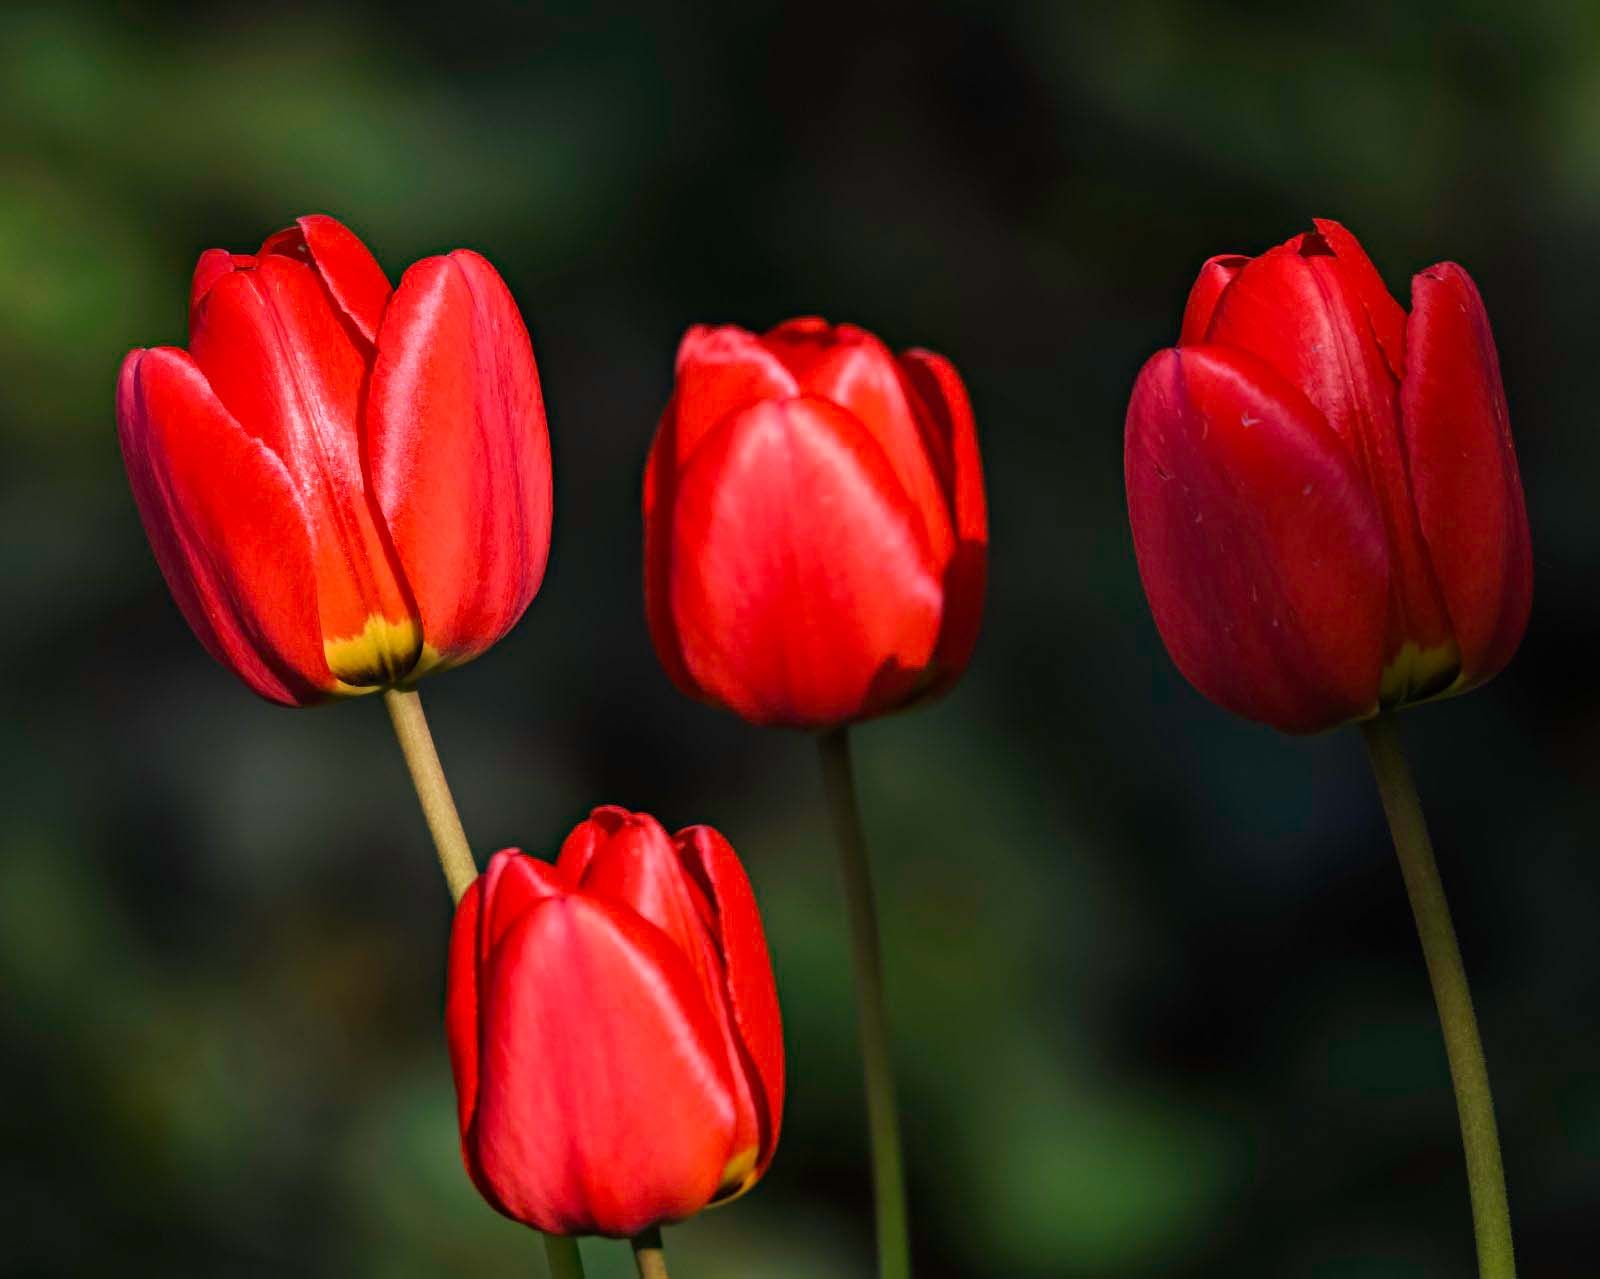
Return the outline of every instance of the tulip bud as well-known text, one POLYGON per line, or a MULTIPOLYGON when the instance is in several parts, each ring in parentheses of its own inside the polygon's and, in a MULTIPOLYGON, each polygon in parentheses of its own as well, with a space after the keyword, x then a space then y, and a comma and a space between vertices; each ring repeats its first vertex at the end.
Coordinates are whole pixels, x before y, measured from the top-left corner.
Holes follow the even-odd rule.
POLYGON ((651 449, 644 488, 646 607, 659 658, 680 689, 759 723, 820 728, 879 715, 948 688, 964 670, 976 642, 986 574, 987 532, 985 497, 972 411, 960 378, 947 360, 924 350, 893 356, 871 333, 799 318, 758 336, 734 327, 694 327, 680 344, 674 391, 651 449))
POLYGON ((600 807, 570 834, 554 866, 508 849, 497 854, 460 902, 451 937, 446 1021, 458 1099, 463 1158, 475 1186, 499 1212, 549 1233, 632 1237, 652 1226, 682 1219, 749 1190, 767 1169, 778 1139, 784 1090, 784 1063, 777 998, 759 914, 743 869, 728 842, 710 827, 691 827, 670 838, 653 817, 600 807))
POLYGON ((1129 512, 1141 575, 1158 627, 1176 664, 1201 692, 1236 713, 1290 732, 1317 732, 1388 708, 1464 691, 1488 680, 1509 662, 1525 630, 1531 603, 1532 566, 1527 519, 1495 348, 1480 296, 1464 270, 1446 262, 1415 277, 1409 316, 1394 299, 1354 237, 1336 222, 1318 220, 1313 229, 1257 258, 1220 257, 1207 262, 1189 298, 1179 346, 1156 354, 1141 370, 1127 414, 1125 460, 1129 512))
POLYGON ((388 686, 476 657, 512 628, 538 590, 548 553, 551 503, 549 444, 532 349, 515 304, 494 269, 475 253, 460 251, 416 263, 394 291, 363 243, 332 218, 308 215, 248 256, 210 249, 196 265, 190 303, 190 349, 135 349, 124 361, 116 397, 119 437, 133 492, 156 558, 181 610, 206 649, 258 693, 281 704, 300 705, 388 686))

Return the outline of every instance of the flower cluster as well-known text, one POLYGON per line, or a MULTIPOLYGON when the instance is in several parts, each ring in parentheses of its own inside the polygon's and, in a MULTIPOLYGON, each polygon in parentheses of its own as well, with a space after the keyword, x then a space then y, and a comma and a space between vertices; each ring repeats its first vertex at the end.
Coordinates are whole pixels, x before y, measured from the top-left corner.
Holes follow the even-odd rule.
MULTIPOLYGON (((550 547, 552 482, 545 414, 530 338, 508 289, 485 259, 465 250, 415 263, 395 288, 357 236, 331 218, 314 214, 269 237, 256 253, 204 252, 193 275, 189 348, 136 349, 125 359, 116 397, 120 441, 138 511, 173 597, 205 649, 260 696, 294 707, 361 693, 407 694, 419 677, 475 658, 508 634, 538 592, 550 547)), ((966 665, 978 635, 987 545, 985 500, 971 405, 951 363, 925 350, 894 356, 865 330, 805 319, 758 337, 736 328, 694 328, 682 342, 675 389, 648 462, 644 498, 647 614, 663 663, 681 687, 756 722, 825 728, 871 717, 948 689, 966 665)), ((668 835, 652 817, 601 807, 571 833, 555 863, 503 850, 459 901, 452 939, 446 1026, 459 1097, 462 1153, 473 1182, 496 1209, 549 1233, 632 1236, 742 1194, 763 1175, 777 1148, 785 1067, 775 984, 753 893, 731 845, 709 826, 668 835)), ((425 728, 405 743, 431 825, 454 819, 448 795, 425 728)))
MULTIPOLYGON (((529 332, 507 287, 485 259, 464 249, 413 264, 394 287, 362 242, 332 218, 308 215, 245 255, 214 249, 199 257, 189 303, 189 347, 133 351, 116 388, 119 438, 138 511, 173 597, 204 648, 260 696, 292 707, 379 690, 388 704, 458 904, 451 936, 445 1021, 466 1171, 492 1207, 551 1236, 623 1236, 652 1252, 656 1228, 744 1194, 769 1168, 782 1124, 786 1067, 776 985, 754 893, 733 847, 709 825, 668 833, 653 817, 605 806, 575 828, 553 862, 504 849, 477 873, 413 687, 423 675, 472 660, 508 635, 539 590, 550 548, 552 459, 529 332)), ((1384 711, 1477 687, 1509 663, 1529 621, 1532 573, 1528 523, 1495 347, 1478 289, 1450 262, 1416 275, 1405 311, 1348 230, 1323 220, 1260 257, 1212 257, 1191 290, 1178 341, 1140 371, 1125 421, 1125 483, 1136 556, 1155 623, 1177 667, 1203 694, 1235 713, 1295 734, 1363 720, 1436 981, 1461 969, 1422 821, 1384 711)), ((692 327, 678 349, 674 385, 647 458, 642 505, 646 621, 662 666, 681 690, 754 723, 817 730, 845 863, 877 1174, 882 1274, 909 1275, 877 935, 844 728, 949 691, 972 659, 984 605, 988 550, 987 504, 973 408, 952 362, 920 348, 896 354, 864 329, 802 317, 757 334, 735 327, 692 327)), ((1500 1167, 1476 1030, 1463 977, 1441 1001, 1472 1167, 1500 1167)), ((1480 1249, 1510 1261, 1509 1226, 1479 1213, 1480 1249)), ((1493 1204, 1493 1188, 1475 1172, 1474 1205, 1493 1204)))

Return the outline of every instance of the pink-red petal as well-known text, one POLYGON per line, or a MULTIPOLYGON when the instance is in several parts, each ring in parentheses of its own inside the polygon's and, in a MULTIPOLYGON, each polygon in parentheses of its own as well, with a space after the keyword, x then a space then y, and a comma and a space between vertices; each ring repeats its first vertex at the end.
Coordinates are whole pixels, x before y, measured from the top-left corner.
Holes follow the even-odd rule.
POLYGON ((478 941, 478 959, 485 964, 491 960, 495 949, 514 925, 537 902, 549 897, 572 891, 574 885, 570 877, 560 868, 540 859, 526 855, 517 849, 505 849, 494 854, 484 872, 473 885, 482 885, 485 903, 479 920, 478 941))
POLYGON ((1316 233, 1334 254, 1361 303, 1392 376, 1398 380, 1403 376, 1406 362, 1406 315, 1357 239, 1340 223, 1327 219, 1313 219, 1316 233))
MULTIPOLYGON (((678 843, 648 814, 625 813, 613 826, 610 813, 584 824, 591 827, 612 825, 609 835, 595 847, 582 872, 581 888, 584 893, 629 910, 662 930, 671 939, 694 972, 707 1007, 714 1012, 723 1039, 736 1118, 731 1147, 735 1153, 748 1152, 753 1162, 764 1146, 765 1110, 736 1028, 728 992, 724 961, 713 932, 717 922, 706 886, 686 867, 678 843)), ((739 1172, 740 1189, 754 1179, 754 1169, 747 1166, 739 1172)))
POLYGON ((627 1237, 659 1223, 682 1219, 702 1209, 715 1192, 729 1155, 734 1119, 720 1036, 688 965, 665 935, 630 912, 579 893, 537 903, 506 937, 480 989, 480 1060, 477 1104, 469 1140, 480 1172, 507 1213, 546 1231, 627 1237))
POLYGON ((369 346, 375 345, 385 308, 392 291, 389 280, 365 244, 345 226, 329 215, 313 214, 297 219, 296 228, 311 259, 333 298, 369 346))
POLYGON ((1393 315, 1382 303, 1394 307, 1370 263, 1337 224, 1325 224, 1339 249, 1319 231, 1305 234, 1248 262, 1221 298, 1210 327, 1208 342, 1239 349, 1261 358, 1304 395, 1346 443, 1361 465, 1383 514, 1391 555, 1391 595, 1387 658, 1393 658, 1407 643, 1427 652, 1449 645, 1450 627, 1426 554, 1409 485, 1399 426, 1399 387, 1387 348, 1404 341, 1393 334, 1393 315))
POLYGON ((132 351, 122 366, 116 399, 119 439, 135 499, 156 559, 182 613, 208 651, 263 697, 291 706, 322 700, 335 685, 323 656, 306 512, 280 459, 236 423, 186 352, 168 348, 132 351))
POLYGON ((253 268, 237 269, 215 281, 202 302, 190 337, 193 359, 239 424, 281 458, 310 516, 318 609, 325 641, 346 646, 350 665, 334 672, 351 684, 387 683, 406 675, 415 663, 421 642, 415 626, 415 607, 400 576, 366 487, 356 423, 368 373, 367 356, 310 262, 302 254, 271 252, 259 255, 253 268), (386 625, 385 643, 360 645, 375 618, 386 625))
POLYGON ((491 265, 475 253, 459 251, 417 263, 406 272, 384 315, 363 423, 374 490, 420 612, 430 661, 457 665, 485 651, 517 623, 539 588, 548 558, 552 499, 550 452, 543 402, 531 345, 516 303, 491 265))
POLYGON ((818 726, 871 716, 901 704, 921 683, 937 641, 942 611, 941 566, 927 544, 923 522, 875 440, 855 417, 830 401, 805 397, 764 402, 725 422, 700 445, 680 479, 671 511, 673 552, 663 587, 686 670, 701 693, 756 723, 818 726))
POLYGON ((1179 345, 1193 345, 1206 340, 1211 320, 1222 295, 1240 271, 1251 260, 1247 256, 1229 254, 1212 257, 1203 264, 1188 298, 1181 326, 1179 345))
POLYGON ((914 349, 903 354, 900 363, 920 408, 928 415, 932 434, 943 442, 943 451, 949 459, 947 493, 957 539, 943 575, 944 615, 934 661, 936 672, 928 693, 936 695, 953 685, 966 668, 978 639, 986 590, 988 553, 988 530, 986 493, 973 411, 964 385, 952 362, 931 351, 914 349))
POLYGON ((455 909, 448 949, 445 1020, 447 1044, 457 1096, 459 1125, 464 1161, 472 1172, 474 1161, 465 1143, 477 1102, 480 1051, 478 1031, 479 1013, 478 978, 481 922, 486 876, 481 875, 471 883, 455 909))
POLYGON ((695 325, 687 331, 678 348, 672 406, 668 410, 675 422, 670 460, 674 468, 682 466, 706 434, 728 417, 766 399, 791 397, 800 393, 799 385, 781 360, 758 336, 736 326, 695 325))
POLYGON ((781 1128, 785 1091, 785 1064, 780 1011, 770 957, 756 900, 743 867, 726 838, 709 826, 694 826, 680 831, 675 837, 687 867, 703 886, 713 906, 715 938, 724 966, 727 999, 738 1040, 755 1074, 760 1144, 752 1181, 764 1172, 774 1153, 781 1128))
POLYGON ((1478 290, 1467 273, 1454 263, 1444 263, 1420 273, 1413 281, 1413 307, 1407 333, 1407 370, 1401 398, 1406 448, 1421 528, 1461 654, 1461 680, 1465 686, 1481 682, 1506 666, 1521 640, 1531 608, 1532 562, 1527 516, 1495 344, 1478 290))
POLYGON ((762 339, 763 344, 781 359, 799 384, 801 394, 830 401, 848 410, 875 438, 924 523, 928 543, 935 558, 943 562, 953 554, 955 535, 945 480, 951 472, 950 445, 912 405, 898 361, 876 336, 854 325, 827 326, 809 319, 778 326, 762 339))
POLYGON ((1130 516, 1140 570, 1158 628, 1177 666, 1201 692, 1231 711, 1289 732, 1314 732, 1375 711, 1385 647, 1389 563, 1380 511, 1346 449, 1305 397, 1264 362, 1236 350, 1204 344, 1159 352, 1141 371, 1128 412, 1125 461, 1130 516))
POLYGON ((206 297, 218 281, 241 267, 253 267, 255 262, 254 255, 236 255, 227 250, 214 248, 203 252, 198 260, 192 277, 190 300, 190 322, 192 326, 206 297))
MULTIPOLYGON (((694 967, 710 992, 721 983, 707 968, 702 942, 709 938, 707 919, 711 910, 703 892, 686 873, 673 840, 654 818, 644 813, 627 813, 623 821, 601 840, 585 860, 578 883, 584 892, 633 910, 671 937, 694 967)), ((565 846, 561 866, 569 874, 574 874, 565 846)), ((573 845, 575 855, 582 845, 573 845)))

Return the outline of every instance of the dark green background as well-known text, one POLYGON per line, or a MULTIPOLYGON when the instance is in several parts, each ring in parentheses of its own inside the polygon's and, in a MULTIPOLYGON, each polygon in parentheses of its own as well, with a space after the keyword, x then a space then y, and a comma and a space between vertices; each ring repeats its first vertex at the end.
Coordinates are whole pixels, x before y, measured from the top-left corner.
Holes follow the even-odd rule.
MULTIPOLYGON (((528 316, 545 383, 556 462, 556 544, 546 585, 519 629, 487 657, 424 688, 468 828, 479 846, 551 851, 591 804, 610 801, 724 829, 744 856, 764 903, 785 1007, 792 1089, 783 1144, 769 1179, 748 1199, 668 1233, 680 1279, 867 1276, 872 1241, 842 916, 811 742, 753 728, 677 696, 653 661, 640 606, 639 474, 682 330, 696 320, 767 324, 812 310, 951 355, 976 401, 993 511, 993 588, 984 638, 968 677, 946 701, 858 733, 864 801, 878 856, 921 1276, 1384 1278, 1472 1273, 1466 1188, 1443 1052, 1399 878, 1355 734, 1295 742, 1230 718, 1194 695, 1168 662, 1143 604, 1124 520, 1120 448, 1125 397, 1141 360, 1173 339, 1192 272, 1212 252, 1258 251, 1327 215, 1355 229, 1403 300, 1410 273, 1448 256, 1476 275, 1497 330, 1532 515, 1538 584, 1532 626, 1515 666, 1486 690, 1405 719, 1475 987, 1498 1100, 1525 1276, 1593 1276, 1600 1267, 1600 866, 1600 528, 1595 380, 1600 319, 1600 8, 1551 0, 1488 4, 996 5, 487 5, 6 7, 0 11, 0 662, 0 1254, 6 1275, 540 1275, 534 1238, 481 1205, 459 1169, 439 1007, 449 906, 378 702, 294 714, 259 703, 205 657, 170 603, 142 536, 114 444, 112 382, 127 347, 183 341, 188 272, 203 247, 248 248, 302 211, 334 212, 364 236, 393 278, 416 257, 465 244, 498 264, 528 316)), ((624 1247, 587 1246, 593 1277, 625 1274, 624 1247)))

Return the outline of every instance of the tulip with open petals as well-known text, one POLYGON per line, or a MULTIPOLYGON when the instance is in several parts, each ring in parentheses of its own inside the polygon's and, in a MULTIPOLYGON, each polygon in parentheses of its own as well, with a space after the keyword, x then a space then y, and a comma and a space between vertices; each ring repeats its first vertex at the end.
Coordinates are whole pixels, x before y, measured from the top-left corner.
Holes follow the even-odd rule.
POLYGON ((485 259, 466 250, 417 262, 395 290, 361 241, 333 218, 307 215, 247 256, 213 248, 200 257, 191 287, 189 351, 168 347, 132 351, 123 364, 117 392, 118 431, 131 485, 156 558, 185 618, 208 651, 264 698, 294 706, 400 684, 482 654, 516 623, 539 588, 548 554, 551 512, 550 453, 539 383, 527 330, 504 283, 485 259))
POLYGON ((777 999, 761 921, 744 871, 727 840, 707 826, 691 827, 670 837, 653 818, 612 807, 598 809, 568 837, 555 865, 509 850, 498 853, 460 902, 451 936, 446 1029, 457 1089, 463 1155, 470 1176, 485 1198, 503 1214, 552 1234, 634 1236, 745 1192, 765 1173, 778 1140, 784 1089, 784 1061, 777 999))
POLYGON ((1518 646, 1530 613, 1532 573, 1528 525, 1495 346, 1479 292, 1463 268, 1448 262, 1414 277, 1409 314, 1394 300, 1356 239, 1336 222, 1317 220, 1314 228, 1256 258, 1221 256, 1206 263, 1190 295, 1179 344, 1154 356, 1140 373, 1126 419, 1125 460, 1128 503, 1139 567, 1158 627, 1178 667, 1200 691, 1229 710, 1288 732, 1316 732, 1396 706, 1475 688, 1504 667, 1518 646))

